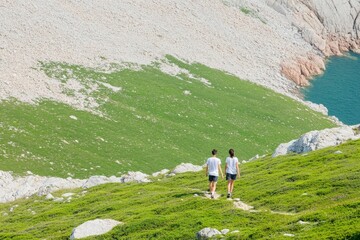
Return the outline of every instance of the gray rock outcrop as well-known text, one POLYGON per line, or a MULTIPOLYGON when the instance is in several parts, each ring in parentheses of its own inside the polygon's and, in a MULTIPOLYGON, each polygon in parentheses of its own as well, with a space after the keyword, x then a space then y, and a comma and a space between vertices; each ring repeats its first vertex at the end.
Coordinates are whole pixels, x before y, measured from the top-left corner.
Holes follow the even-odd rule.
POLYGON ((272 156, 275 157, 281 155, 285 155, 289 153, 304 153, 331 146, 335 146, 345 142, 349 140, 353 140, 360 139, 359 129, 360 125, 356 125, 354 126, 344 126, 336 128, 329 129, 325 129, 320 131, 312 131, 302 135, 299 139, 293 140, 287 143, 280 144, 275 151, 272 156))
POLYGON ((15 177, 9 172, 0 171, 0 203, 8 202, 13 201, 19 198, 30 196, 35 194, 39 195, 46 195, 51 192, 56 191, 61 189, 74 188, 78 188, 82 186, 85 182, 85 180, 66 178, 68 179, 64 179, 55 177, 45 177, 34 175, 30 175, 23 177, 15 177))
POLYGON ((102 184, 108 183, 143 182, 150 182, 148 175, 140 172, 130 172, 119 177, 111 176, 112 177, 100 176, 93 176, 87 179, 75 179, 69 178, 65 179, 56 177, 45 177, 32 174, 24 177, 14 177, 10 172, 0 171, 0 203, 10 202, 20 198, 28 197, 34 195, 43 196, 47 195, 49 200, 54 197, 50 193, 61 189, 84 188, 88 188, 102 184))
MULTIPOLYGON (((55 191, 63 189, 82 188, 88 188, 102 184, 111 183, 126 183, 130 182, 143 183, 152 182, 149 178, 150 176, 144 173, 138 171, 134 172, 131 171, 119 177, 113 176, 108 177, 104 176, 92 176, 87 179, 78 179, 66 178, 66 179, 55 177, 49 177, 39 176, 29 172, 27 176, 19 177, 13 176, 12 172, 0 171, 0 203, 10 202, 20 198, 28 197, 33 195, 46 196, 46 199, 53 199, 60 202, 64 200, 63 198, 55 198, 51 193, 55 191)), ((187 163, 183 163, 174 168, 173 174, 182 173, 192 171, 192 172, 201 171, 203 167, 187 163)), ((166 174, 170 170, 165 169, 155 174, 166 174)))
MULTIPOLYGON (((358 51, 360 46, 360 41, 359 37, 360 29, 360 2, 356 0, 324 0, 320 1, 316 0, 288 1, 278 0, 266 0, 267 4, 283 16, 297 28, 302 38, 325 56, 340 55, 344 52, 351 50, 358 51)), ((300 85, 308 85, 307 79, 313 75, 320 74, 325 67, 322 59, 315 55, 307 54, 307 56, 296 57, 291 61, 284 62, 282 66, 282 73, 290 79, 300 85)))
POLYGON ((360 24, 359 14, 360 12, 360 2, 356 0, 344 0, 340 1, 336 0, 324 0, 320 1, 316 0, 286 1, 280 0, 266 0, 267 4, 272 7, 278 12, 286 16, 300 31, 305 40, 315 45, 322 53, 333 49, 325 49, 328 47, 329 41, 328 37, 332 36, 337 37, 346 37, 354 39, 359 38, 360 24))
POLYGON ((106 233, 113 229, 114 227, 124 223, 115 220, 109 219, 96 219, 94 220, 88 221, 80 225, 74 229, 70 237, 71 240, 75 239, 79 239, 91 236, 101 235, 106 233))

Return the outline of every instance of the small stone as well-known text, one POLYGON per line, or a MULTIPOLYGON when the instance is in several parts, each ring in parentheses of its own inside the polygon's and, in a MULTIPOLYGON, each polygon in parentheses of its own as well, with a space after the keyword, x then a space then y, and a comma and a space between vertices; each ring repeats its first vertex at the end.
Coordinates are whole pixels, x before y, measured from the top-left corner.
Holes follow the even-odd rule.
POLYGON ((66 197, 67 198, 72 196, 76 194, 73 193, 66 193, 62 194, 62 197, 66 197))
POLYGON ((222 235, 221 232, 216 229, 212 228, 208 228, 210 227, 202 229, 198 233, 197 231, 196 237, 197 239, 202 240, 209 239, 217 235, 222 235))
POLYGON ((228 229, 224 229, 220 231, 222 232, 221 233, 224 235, 225 235, 231 231, 228 229))
POLYGON ((283 236, 290 237, 294 237, 295 235, 294 234, 286 233, 284 234, 283 235, 283 236))
POLYGON ((301 221, 301 219, 298 223, 302 225, 309 224, 311 223, 309 222, 301 221))

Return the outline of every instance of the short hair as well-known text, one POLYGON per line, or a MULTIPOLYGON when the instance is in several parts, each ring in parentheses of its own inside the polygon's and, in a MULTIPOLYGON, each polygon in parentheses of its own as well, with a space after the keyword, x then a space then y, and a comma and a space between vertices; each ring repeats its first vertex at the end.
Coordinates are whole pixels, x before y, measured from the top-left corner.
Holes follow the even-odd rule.
POLYGON ((212 150, 212 155, 216 155, 217 154, 217 150, 215 149, 212 150))

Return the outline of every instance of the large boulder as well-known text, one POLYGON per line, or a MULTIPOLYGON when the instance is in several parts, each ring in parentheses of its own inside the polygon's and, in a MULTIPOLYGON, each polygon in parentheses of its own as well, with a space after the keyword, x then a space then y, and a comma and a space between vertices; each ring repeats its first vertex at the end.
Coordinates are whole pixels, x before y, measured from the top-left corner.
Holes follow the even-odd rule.
POLYGON ((303 153, 320 149, 331 146, 335 146, 349 140, 355 140, 360 138, 360 125, 353 126, 344 126, 330 129, 326 129, 319 131, 312 131, 302 135, 299 139, 293 140, 287 143, 283 143, 279 145, 275 151, 272 156, 275 157, 281 155, 285 155, 289 153, 303 153))
POLYGON ((210 227, 206 228, 205 228, 196 233, 196 238, 200 240, 204 240, 212 238, 216 236, 217 235, 222 235, 222 234, 219 230, 212 228, 208 228, 210 227))
POLYGON ((124 223, 115 220, 109 219, 97 219, 89 221, 88 221, 80 225, 73 230, 71 235, 70 238, 71 240, 75 239, 79 239, 91 236, 100 235, 104 234, 108 232, 114 228, 114 227, 124 223))

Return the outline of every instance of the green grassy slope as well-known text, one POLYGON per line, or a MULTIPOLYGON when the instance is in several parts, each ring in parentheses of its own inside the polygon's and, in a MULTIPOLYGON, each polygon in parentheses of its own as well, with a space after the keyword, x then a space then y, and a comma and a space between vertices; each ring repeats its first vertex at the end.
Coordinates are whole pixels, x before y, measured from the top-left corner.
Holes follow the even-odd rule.
POLYGON ((360 163, 360 141, 354 141, 343 145, 301 155, 272 158, 268 157, 241 165, 242 177, 236 182, 234 195, 249 205, 253 205, 258 212, 249 212, 234 208, 233 203, 225 199, 226 189, 225 180, 220 180, 217 192, 223 195, 219 200, 213 200, 202 197, 202 192, 207 190, 207 180, 203 172, 183 174, 170 178, 161 178, 151 183, 141 184, 108 184, 88 189, 88 193, 82 193, 83 189, 63 191, 54 195, 59 196, 65 192, 77 193, 70 202, 58 203, 38 197, 0 205, 0 239, 68 239, 73 228, 87 220, 99 218, 111 218, 125 223, 105 235, 88 239, 194 239, 195 233, 205 227, 221 229, 239 230, 239 233, 227 234, 227 239, 288 239, 284 234, 294 234, 296 239, 358 239, 360 235, 360 163), (8 209, 17 205, 12 212, 8 209), (334 154, 339 149, 342 153, 334 154), (307 224, 299 224, 302 220, 307 224))
MULTIPOLYGON (((86 177, 97 174, 111 175, 131 170, 138 170, 148 173, 175 166, 182 162, 190 162, 202 165, 212 148, 220 149, 219 156, 224 158, 229 147, 235 148, 240 159, 247 159, 257 154, 271 153, 279 143, 291 140, 310 130, 321 129, 334 126, 328 119, 291 99, 218 70, 199 64, 187 64, 168 55, 167 60, 190 72, 196 79, 184 73, 177 76, 171 76, 159 71, 157 64, 142 66, 142 70, 137 71, 128 69, 118 70, 111 73, 62 63, 42 63, 39 70, 65 83, 73 79, 79 80, 85 87, 81 92, 95 99, 101 105, 98 110, 105 114, 105 118, 85 111, 80 111, 63 104, 44 100, 35 106, 18 103, 14 101, 2 102, 0 106, 1 117, 0 122, 0 169, 22 174, 28 170, 40 175, 86 177), (123 88, 118 92, 112 91, 101 83, 123 88), (210 87, 200 81, 203 77, 210 82, 210 87), (95 84, 99 85, 96 91, 88 91, 95 84), (183 94, 190 90, 190 95, 183 94), (69 116, 76 116, 76 120, 69 116)), ((70 89, 63 89, 68 95, 77 94, 70 89)))

